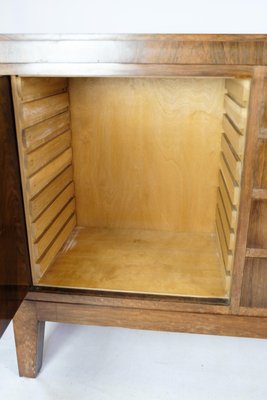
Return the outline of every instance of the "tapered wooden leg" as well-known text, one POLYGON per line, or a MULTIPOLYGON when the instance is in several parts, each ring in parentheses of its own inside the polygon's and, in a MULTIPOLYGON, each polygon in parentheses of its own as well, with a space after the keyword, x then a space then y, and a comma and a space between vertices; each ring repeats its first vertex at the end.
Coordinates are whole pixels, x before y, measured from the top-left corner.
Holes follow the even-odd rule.
POLYGON ((14 318, 13 323, 15 337, 18 367, 20 376, 34 378, 36 377, 42 365, 44 335, 45 321, 37 321, 36 307, 35 302, 25 300, 21 305, 14 318))

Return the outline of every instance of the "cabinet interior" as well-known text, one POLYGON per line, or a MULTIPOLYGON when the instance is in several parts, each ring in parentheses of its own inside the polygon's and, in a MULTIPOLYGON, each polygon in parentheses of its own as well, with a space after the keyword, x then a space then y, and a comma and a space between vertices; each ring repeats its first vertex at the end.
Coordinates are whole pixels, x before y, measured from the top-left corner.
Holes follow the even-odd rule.
POLYGON ((250 85, 249 79, 203 77, 199 78, 46 78, 13 76, 12 86, 23 192, 33 281, 35 285, 212 298, 228 298, 235 248, 250 85))

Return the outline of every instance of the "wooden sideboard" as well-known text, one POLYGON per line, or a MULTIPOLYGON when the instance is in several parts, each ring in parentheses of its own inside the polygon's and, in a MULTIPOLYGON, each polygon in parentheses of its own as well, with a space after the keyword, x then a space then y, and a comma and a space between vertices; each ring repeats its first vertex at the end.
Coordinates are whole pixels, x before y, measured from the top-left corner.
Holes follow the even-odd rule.
POLYGON ((41 368, 45 321, 158 330, 267 338, 267 35, 0 35, 0 302, 0 332, 3 333, 9 321, 13 319, 20 376, 35 377, 41 368))

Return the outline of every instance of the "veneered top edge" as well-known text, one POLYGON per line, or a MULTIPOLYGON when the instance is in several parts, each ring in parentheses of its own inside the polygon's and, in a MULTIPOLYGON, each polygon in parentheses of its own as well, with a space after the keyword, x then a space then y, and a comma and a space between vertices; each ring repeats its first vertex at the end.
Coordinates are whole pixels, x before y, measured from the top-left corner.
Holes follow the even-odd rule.
POLYGON ((267 34, 0 34, 0 41, 102 41, 100 40, 107 41, 160 41, 200 41, 214 42, 245 41, 267 41, 267 34))

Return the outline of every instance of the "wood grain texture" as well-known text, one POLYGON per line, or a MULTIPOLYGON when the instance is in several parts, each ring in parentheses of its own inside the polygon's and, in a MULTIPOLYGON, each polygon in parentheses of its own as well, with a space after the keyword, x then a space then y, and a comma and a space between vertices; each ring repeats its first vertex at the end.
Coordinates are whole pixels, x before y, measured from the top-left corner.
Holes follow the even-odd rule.
POLYGON ((254 170, 254 188, 256 188, 267 189, 267 139, 265 139, 259 138, 257 142, 256 155, 255 165, 254 170))
POLYGON ((250 80, 231 79, 227 79, 226 82, 226 89, 228 93, 228 95, 232 98, 239 104, 242 106, 247 106, 249 100, 250 86, 250 80))
POLYGON ((258 308, 267 308, 267 258, 247 258, 245 264, 243 280, 241 298, 241 306, 245 307, 258 308))
POLYGON ((261 115, 260 132, 260 136, 263 138, 267 139, 267 76, 264 81, 263 93, 264 93, 262 104, 261 115))
POLYGON ((231 144, 234 150, 241 160, 244 154, 245 142, 245 138, 236 128, 231 122, 227 115, 225 114, 223 118, 223 126, 224 132, 228 140, 231 144))
POLYGON ((70 79, 70 96, 72 116, 74 178, 77 204, 77 217, 79 225, 119 228, 175 230, 185 232, 213 232, 217 185, 224 86, 224 80, 217 79, 70 79))
POLYGON ((145 64, 131 63, 127 64, 117 63, 43 63, 28 63, 0 64, 0 74, 6 74, 17 75, 29 77, 49 77, 53 76, 64 77, 153 77, 175 77, 179 76, 188 77, 229 77, 248 78, 252 76, 254 67, 250 65, 196 65, 192 64, 188 65, 170 64, 157 64, 155 59, 155 64, 145 64))
POLYGON ((181 41, 187 41, 191 42, 192 40, 196 42, 218 42, 227 41, 232 42, 241 41, 239 42, 250 41, 267 40, 267 34, 164 34, 166 33, 155 34, 117 33, 116 34, 112 33, 105 34, 101 33, 79 34, 46 33, 42 34, 31 34, 27 33, 25 34, 0 34, 1 41, 40 41, 44 40, 49 41, 77 41, 84 40, 88 41, 93 40, 105 40, 110 41, 119 40, 124 41, 133 40, 137 41, 150 40, 160 41, 160 40, 181 41))
POLYGON ((40 41, 44 40, 49 41, 78 41, 83 40, 87 41, 94 40, 105 40, 110 41, 119 40, 124 41, 133 40, 137 41, 150 40, 160 41, 161 40, 180 41, 211 42, 220 42, 225 41, 234 42, 238 41, 242 42, 247 40, 252 42, 262 40, 267 40, 267 34, 164 34, 166 33, 154 34, 118 33, 111 33, 105 34, 101 33, 79 34, 65 34, 59 33, 31 34, 27 33, 25 34, 0 34, 1 41, 40 41))
POLYGON ((250 307, 246 307, 240 306, 239 311, 239 315, 252 316, 263 317, 267 317, 267 308, 259 307, 252 308, 250 307))
POLYGON ((246 129, 247 115, 247 111, 250 89, 250 80, 238 79, 225 79, 225 88, 227 93, 225 96, 224 103, 223 130, 221 144, 221 155, 217 201, 216 224, 221 253, 227 275, 231 277, 233 261, 233 256, 235 252, 236 234, 237 221, 239 209, 240 193, 240 187, 242 175, 242 163, 244 155, 244 148, 246 129))
POLYGON ((233 206, 237 206, 239 204, 240 192, 240 188, 234 178, 232 174, 229 166, 225 158, 223 153, 221 153, 220 164, 220 170, 222 174, 227 190, 230 199, 233 206))
POLYGON ((69 113, 70 112, 66 111, 62 113, 47 119, 35 125, 25 129, 22 131, 23 139, 23 143, 27 150, 27 151, 31 151, 47 142, 48 141, 56 137, 69 129, 70 123, 70 118, 69 113))
POLYGON ((45 210, 42 214, 36 221, 32 222, 32 233, 35 240, 42 235, 47 228, 58 215, 65 206, 74 196, 74 185, 72 181, 55 199, 45 210))
POLYGON ((226 290, 214 235, 204 234, 193 234, 153 231, 117 230, 90 228, 76 228, 68 242, 56 259, 54 263, 47 271, 38 284, 59 287, 69 287, 128 292, 152 293, 199 297, 226 297, 226 290))
POLYGON ((27 182, 27 189, 29 193, 29 197, 30 199, 34 197, 59 175, 68 167, 72 164, 72 150, 73 149, 69 148, 66 150, 55 159, 46 165, 40 170, 35 174, 30 177, 27 182))
POLYGON ((143 309, 152 309, 174 311, 209 313, 228 315, 230 311, 228 299, 204 298, 194 298, 178 296, 168 296, 134 293, 124 293, 75 289, 70 289, 50 287, 38 287, 36 286, 31 288, 31 290, 27 295, 26 300, 36 301, 75 304, 87 304, 97 306, 101 305, 106 306, 143 309))
POLYGON ((253 169, 256 153, 256 146, 260 128, 260 113, 262 104, 265 69, 260 67, 255 68, 255 73, 251 83, 250 98, 249 102, 246 141, 241 191, 239 214, 239 221, 237 229, 236 251, 234 260, 232 284, 231 295, 231 307, 233 312, 237 314, 240 304, 240 300, 242 283, 247 243, 247 237, 249 225, 249 218, 252 200, 253 178, 254 173, 253 169))
POLYGON ((55 36, 46 37, 41 35, 34 38, 27 36, 23 40, 8 35, 0 37, 0 52, 2 63, 36 63, 41 61, 45 63, 62 63, 66 62, 77 63, 154 63, 177 64, 209 64, 214 65, 218 64, 237 65, 267 65, 266 36, 259 37, 238 35, 234 37, 225 35, 207 35, 202 36, 190 35, 140 36, 136 35, 108 37, 104 36, 71 36, 63 40, 55 36))
POLYGON ((252 198, 256 200, 267 200, 267 189, 261 189, 255 188, 257 189, 253 189, 252 194, 252 198))
POLYGON ((71 143, 71 134, 70 130, 69 130, 44 144, 44 145, 30 153, 25 155, 25 166, 28 176, 32 175, 42 168, 70 147, 71 143))
POLYGON ((30 268, 30 264, 27 245, 27 238, 21 188, 19 165, 16 142, 16 138, 15 125, 12 102, 12 97, 10 81, 9 77, 0 77, 0 336, 2 335, 8 323, 13 317, 16 311, 26 294, 31 283, 30 268))
POLYGON ((267 258, 267 249, 257 248, 247 248, 246 253, 246 257, 250 257, 263 258, 267 258))
POLYGON ((26 128, 43 121, 44 120, 50 118, 67 110, 68 108, 68 95, 66 92, 61 94, 50 96, 30 102, 23 103, 21 107, 20 112, 21 123, 22 129, 26 128))
POLYGON ((224 180, 221 173, 219 173, 219 185, 218 196, 220 196, 222 200, 223 205, 230 225, 234 230, 236 230, 238 217, 237 208, 232 205, 226 187, 224 180))
POLYGON ((35 378, 40 370, 42 365, 43 348, 44 336, 45 322, 38 321, 37 316, 37 308, 35 302, 24 301, 15 316, 13 322, 17 356, 19 375, 25 377, 35 378))
MULTIPOLYGON (((256 148, 256 153, 254 169, 254 188, 252 192, 253 198, 250 213, 250 219, 248 231, 246 257, 247 255, 244 271, 241 298, 241 305, 245 308, 267 309, 266 283, 267 279, 266 269, 267 265, 267 222, 266 183, 267 179, 266 158, 266 138, 264 138, 265 127, 265 112, 267 97, 265 91, 267 87, 265 78, 264 83, 264 89, 261 106, 263 111, 260 115, 259 133, 256 148)), ((260 312, 256 309, 256 313, 260 312)))
POLYGON ((69 123, 69 101, 67 89, 67 80, 63 78, 48 79, 44 78, 30 78, 12 77, 13 96, 16 118, 18 147, 19 151, 24 202, 27 218, 28 241, 30 253, 33 279, 34 284, 38 281, 48 262, 52 262, 56 255, 54 250, 59 251, 66 239, 65 234, 68 230, 65 226, 70 219, 75 210, 74 199, 68 199, 72 204, 61 204, 61 209, 53 205, 49 211, 47 210, 50 206, 72 180, 72 164, 71 133, 69 123), (41 213, 41 219, 35 220, 41 213))
POLYGON ((247 246, 253 248, 263 248, 267 249, 267 202, 260 200, 253 200, 252 202, 250 216, 250 221, 249 225, 247 242, 247 246))
POLYGON ((221 195, 220 196, 220 191, 218 191, 218 203, 217 203, 220 216, 222 224, 222 226, 226 240, 227 246, 229 250, 233 250, 234 249, 235 241, 235 232, 228 219, 226 212, 221 195))
POLYGON ((202 313, 173 312, 157 310, 144 310, 128 308, 105 307, 47 302, 36 302, 38 319, 67 323, 73 323, 86 325, 117 326, 135 329, 146 329, 168 331, 213 334, 237 336, 266 338, 267 334, 267 318, 251 317, 231 315, 221 315, 202 313))
POLYGON ((75 200, 71 199, 69 203, 65 206, 51 224, 40 238, 38 238, 34 244, 34 248, 36 257, 36 260, 38 260, 42 257, 44 253, 55 239, 69 219, 72 217, 75 212, 75 200))
POLYGON ((224 103, 225 111, 226 113, 229 118, 238 129, 241 133, 244 131, 246 127, 247 113, 247 109, 242 107, 238 104, 228 95, 227 96, 226 94, 224 103))
POLYGON ((18 77, 18 93, 20 98, 22 102, 30 101, 42 98, 60 93, 66 91, 67 87, 67 79, 57 78, 40 78, 32 77, 28 78, 18 77))
POLYGON ((241 162, 237 156, 231 144, 223 133, 222 138, 222 151, 224 155, 226 161, 234 178, 239 185, 241 180, 242 167, 241 162))
POLYGON ((227 240, 224 232, 222 220, 218 207, 216 210, 216 232, 220 249, 220 253, 222 257, 224 263, 225 269, 225 271, 229 273, 231 271, 233 262, 233 256, 232 252, 228 247, 227 240))
POLYGON ((73 172, 72 171, 72 166, 70 165, 61 173, 46 186, 44 191, 43 190, 35 197, 29 201, 29 211, 33 221, 35 221, 40 215, 43 212, 50 206, 55 199, 72 181, 73 172))
MULTIPOLYGON (((39 260, 37 265, 40 272, 40 275, 42 275, 54 261, 60 250, 70 235, 76 225, 76 218, 75 214, 73 214, 56 236, 50 246, 45 253, 43 257, 39 260)), ((39 278, 36 283, 36 284, 39 283, 39 278)))

